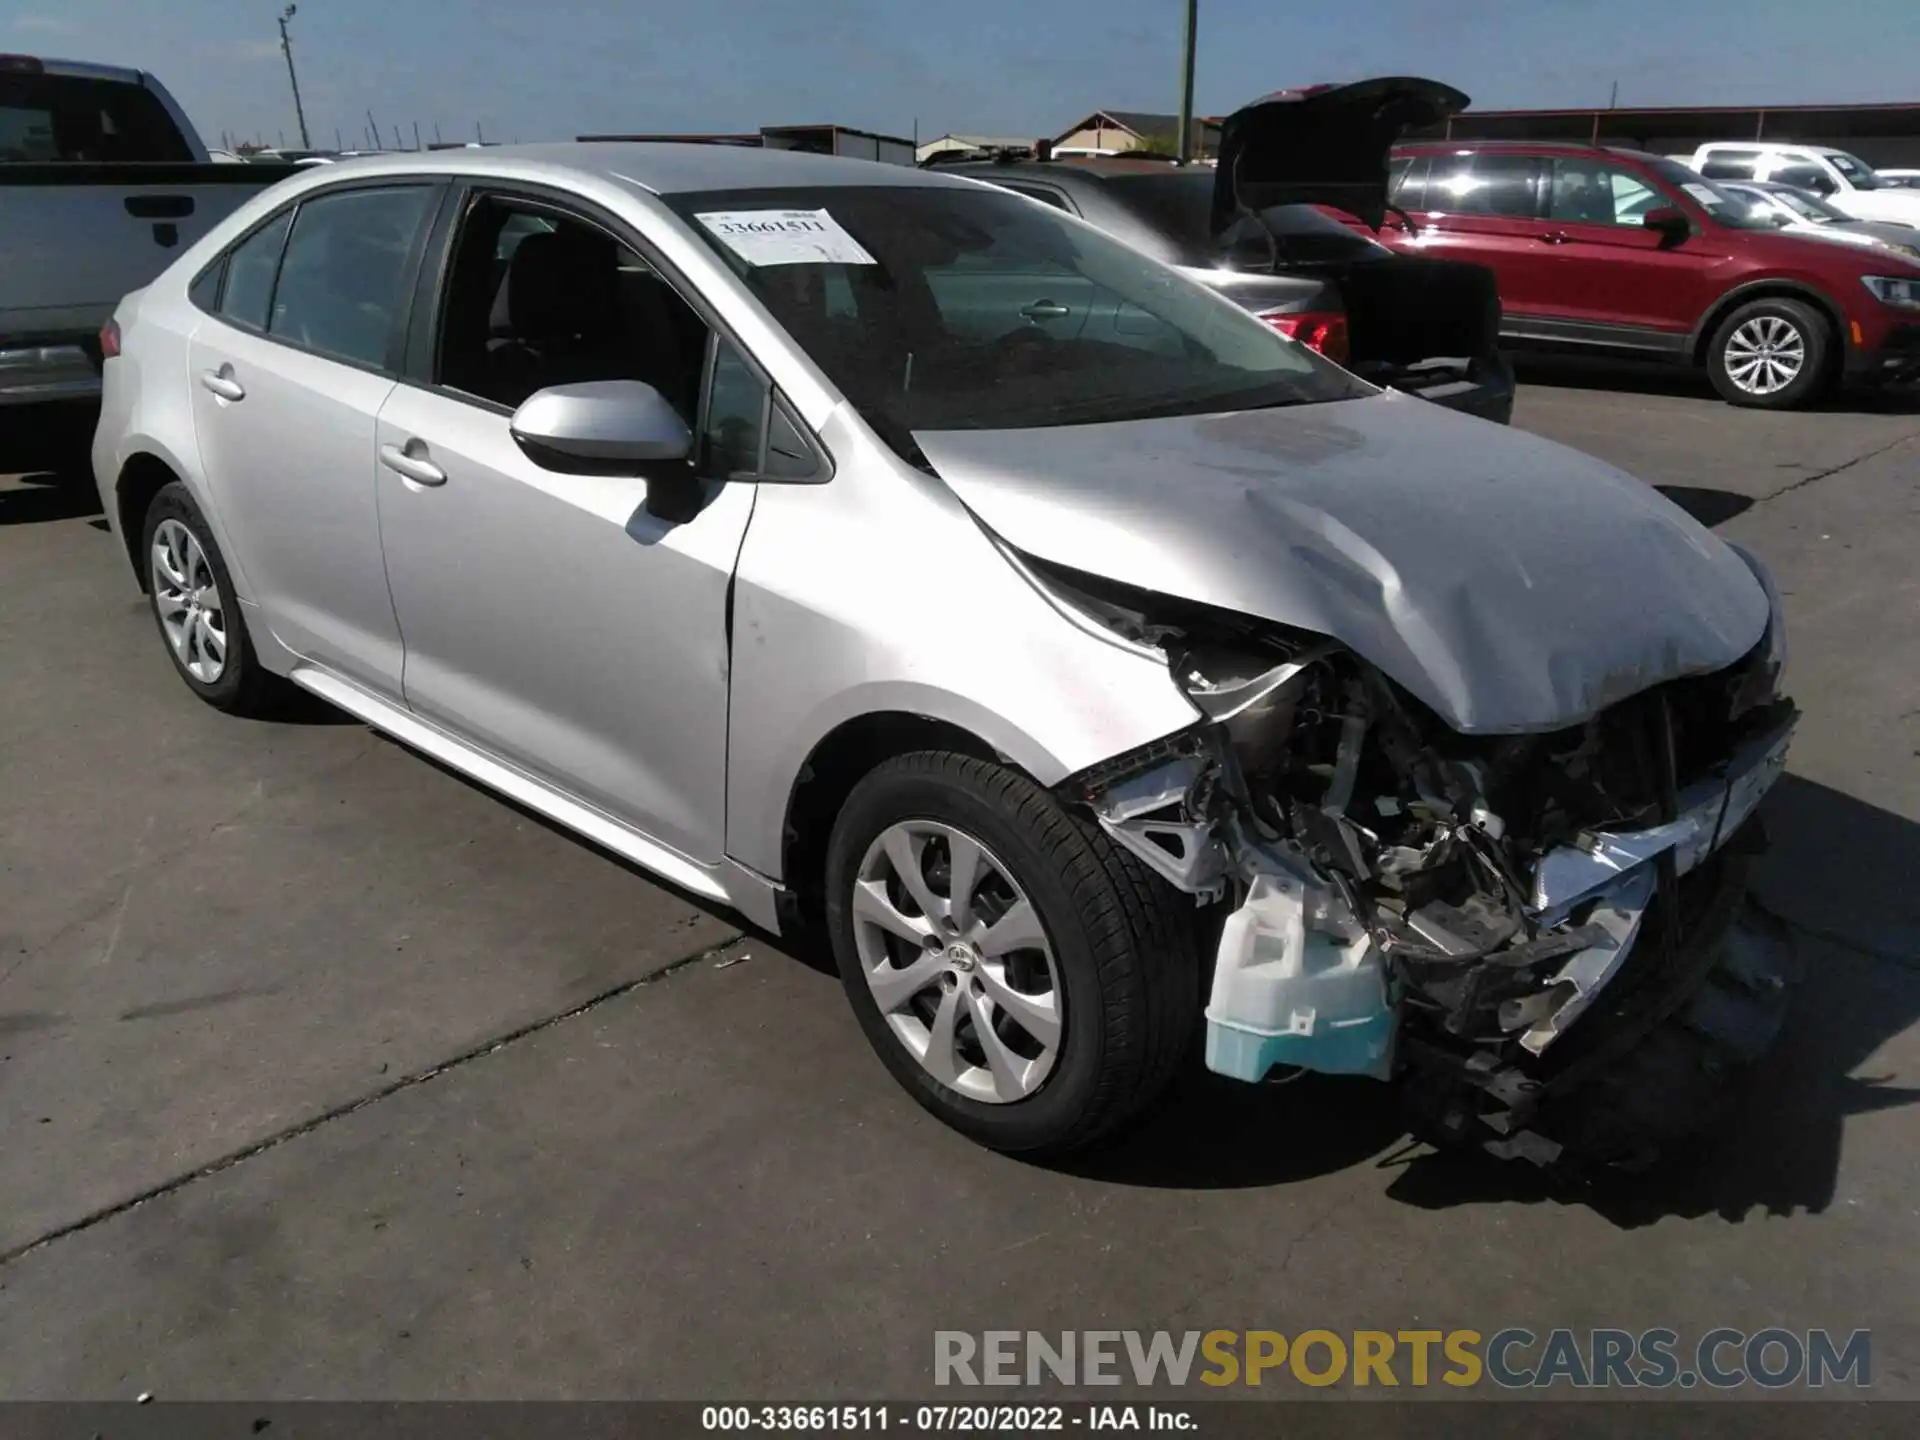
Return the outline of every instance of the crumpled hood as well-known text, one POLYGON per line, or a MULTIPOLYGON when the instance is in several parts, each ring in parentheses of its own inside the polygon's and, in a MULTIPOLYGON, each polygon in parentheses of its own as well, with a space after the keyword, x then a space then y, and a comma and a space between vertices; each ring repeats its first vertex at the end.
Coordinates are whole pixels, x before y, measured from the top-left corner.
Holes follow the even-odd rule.
POLYGON ((1047 429, 917 432, 914 438, 945 483, 986 525, 1021 552, 1100 577, 1329 636, 1373 663, 1463 733, 1517 733, 1564 728, 1659 682, 1729 666, 1762 639, 1770 604, 1754 573, 1736 553, 1647 485, 1590 457, 1523 432, 1465 417, 1405 396, 1390 395, 1310 406, 1047 429))
POLYGON ((1212 231, 1218 237, 1243 213, 1282 205, 1327 204, 1353 214, 1377 230, 1385 218, 1390 148, 1406 130, 1437 124, 1470 104, 1467 95, 1438 81, 1414 77, 1383 77, 1356 82, 1277 92, 1240 108, 1223 122, 1212 202, 1212 231))

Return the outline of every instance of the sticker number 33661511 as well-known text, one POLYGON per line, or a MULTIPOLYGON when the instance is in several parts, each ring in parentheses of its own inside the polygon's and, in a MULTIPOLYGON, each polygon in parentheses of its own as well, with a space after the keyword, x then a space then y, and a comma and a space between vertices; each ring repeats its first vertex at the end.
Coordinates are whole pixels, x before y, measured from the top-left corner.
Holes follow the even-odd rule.
POLYGON ((824 209, 812 210, 769 210, 696 213, 698 222, 745 261, 756 266, 803 264, 876 264, 874 258, 824 209))

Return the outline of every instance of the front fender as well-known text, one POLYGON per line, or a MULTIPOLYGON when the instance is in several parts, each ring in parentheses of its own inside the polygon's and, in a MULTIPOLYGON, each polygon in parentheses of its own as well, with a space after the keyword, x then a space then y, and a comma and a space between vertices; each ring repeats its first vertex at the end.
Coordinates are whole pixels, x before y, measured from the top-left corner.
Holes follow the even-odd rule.
POLYGON ((736 572, 732 630, 727 803, 727 854, 767 876, 781 878, 787 808, 802 767, 819 742, 847 721, 875 713, 911 713, 961 728, 1044 785, 1194 724, 1200 714, 1175 684, 1163 660, 1103 639, 1067 618, 1018 571, 939 480, 909 469, 853 425, 834 423, 822 434, 837 463, 834 480, 819 486, 762 484, 736 572))

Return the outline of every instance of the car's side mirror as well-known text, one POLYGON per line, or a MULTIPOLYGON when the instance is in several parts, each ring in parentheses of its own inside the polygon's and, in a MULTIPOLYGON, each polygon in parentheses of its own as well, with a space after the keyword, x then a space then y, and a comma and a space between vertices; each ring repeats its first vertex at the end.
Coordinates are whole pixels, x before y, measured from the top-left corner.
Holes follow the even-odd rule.
POLYGON ((1673 243, 1691 234, 1691 223, 1685 213, 1677 207, 1669 205, 1656 207, 1647 211, 1642 218, 1642 223, 1645 228, 1659 232, 1667 243, 1673 243))
POLYGON ((536 392, 516 410, 509 424, 514 439, 536 464, 558 471, 638 471, 647 479, 646 512, 658 520, 681 524, 698 516, 706 489, 687 463, 693 450, 693 434, 680 415, 653 386, 635 380, 612 380, 553 386, 536 392))
POLYGON ((552 386, 534 393, 513 413, 509 428, 515 440, 537 464, 554 469, 583 468, 601 470, 611 467, 687 460, 692 450, 692 434, 684 420, 653 386, 634 380, 611 380, 552 386))

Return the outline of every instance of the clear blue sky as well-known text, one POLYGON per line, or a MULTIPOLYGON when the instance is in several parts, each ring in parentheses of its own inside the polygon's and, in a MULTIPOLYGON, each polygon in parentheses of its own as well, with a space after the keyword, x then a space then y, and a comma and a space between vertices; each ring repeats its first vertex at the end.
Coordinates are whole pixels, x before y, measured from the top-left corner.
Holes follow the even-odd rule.
MULTIPOLYGON (((369 106, 390 142, 393 125, 469 139, 477 119, 490 139, 558 138, 598 130, 739 129, 830 121, 925 139, 950 131, 1027 136, 1056 133, 1093 108, 1175 110, 1181 0, 348 0, 304 0, 294 23, 296 57, 314 142, 360 144, 369 106)), ((1617 79, 1620 104, 1920 101, 1920 0, 1389 0, 1202 0, 1196 104, 1214 114, 1284 85, 1388 73, 1425 74, 1460 86, 1482 107, 1603 105, 1617 79)), ((273 0, 0 0, 0 49, 136 65, 160 74, 205 134, 295 138, 273 0)))

